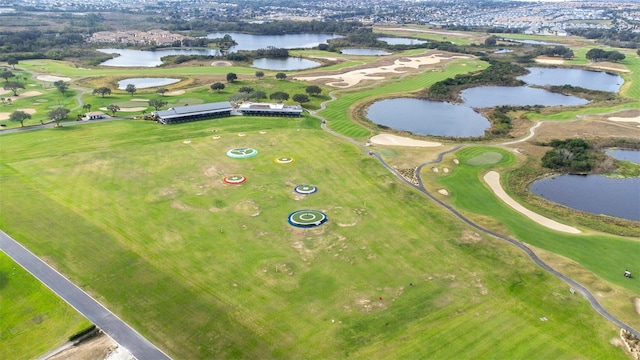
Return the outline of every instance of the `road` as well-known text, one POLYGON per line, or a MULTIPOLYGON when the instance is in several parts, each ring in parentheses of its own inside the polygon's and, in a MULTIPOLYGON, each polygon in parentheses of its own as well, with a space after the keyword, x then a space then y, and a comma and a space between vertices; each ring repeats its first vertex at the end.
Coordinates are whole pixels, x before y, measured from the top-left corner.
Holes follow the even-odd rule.
POLYGON ((74 308, 139 360, 167 360, 172 359, 110 311, 62 275, 1 230, 0 231, 0 249, 74 308))

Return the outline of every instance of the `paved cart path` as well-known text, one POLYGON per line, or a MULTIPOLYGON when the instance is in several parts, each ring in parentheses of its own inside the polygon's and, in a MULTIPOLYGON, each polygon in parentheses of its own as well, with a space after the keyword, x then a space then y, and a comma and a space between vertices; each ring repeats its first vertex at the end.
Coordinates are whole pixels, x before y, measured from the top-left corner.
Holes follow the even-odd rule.
POLYGON ((167 360, 172 359, 146 339, 122 320, 50 266, 5 233, 0 230, 0 249, 74 308, 139 360, 167 360))

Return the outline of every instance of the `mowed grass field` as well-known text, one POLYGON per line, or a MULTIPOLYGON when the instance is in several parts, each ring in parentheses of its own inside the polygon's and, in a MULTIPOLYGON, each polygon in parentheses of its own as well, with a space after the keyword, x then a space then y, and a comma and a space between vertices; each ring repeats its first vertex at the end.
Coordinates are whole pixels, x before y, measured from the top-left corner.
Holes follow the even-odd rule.
POLYGON ((544 358, 565 359, 590 358, 625 359, 624 352, 609 343, 618 330, 593 311, 582 297, 570 294, 565 284, 541 270, 516 249, 472 230, 393 176, 374 159, 355 146, 320 130, 319 120, 233 117, 165 127, 151 122, 125 120, 2 135, 0 174, 2 181, 0 227, 52 264, 176 359, 233 358, 544 358), (287 223, 288 214, 301 208, 325 211, 330 221, 315 229, 294 228, 287 223), (260 153, 249 159, 231 159, 224 154, 234 147, 253 147, 260 153), (300 195, 292 190, 298 183, 318 186, 316 194, 300 195), (222 177, 237 174, 248 177, 243 185, 224 185, 222 177), (294 164, 275 164, 274 157, 295 157, 294 164))
POLYGON ((4 253, 0 251, 0 359, 33 359, 51 350, 55 346, 63 345, 69 337, 87 327, 91 324, 77 312, 33 277, 4 253))

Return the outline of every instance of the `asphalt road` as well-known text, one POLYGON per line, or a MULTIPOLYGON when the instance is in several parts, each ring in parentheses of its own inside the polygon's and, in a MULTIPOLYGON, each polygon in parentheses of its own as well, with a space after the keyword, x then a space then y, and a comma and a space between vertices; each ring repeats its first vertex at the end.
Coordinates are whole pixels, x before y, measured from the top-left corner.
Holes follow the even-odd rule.
POLYGON ((172 359, 110 311, 62 275, 5 233, 0 230, 0 249, 74 308, 139 360, 167 360, 172 359))

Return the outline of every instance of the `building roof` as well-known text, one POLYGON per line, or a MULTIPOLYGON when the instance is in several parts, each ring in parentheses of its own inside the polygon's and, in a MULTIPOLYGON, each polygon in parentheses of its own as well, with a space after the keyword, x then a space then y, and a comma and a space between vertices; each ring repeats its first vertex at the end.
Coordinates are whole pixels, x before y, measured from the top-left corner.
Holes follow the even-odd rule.
POLYGON ((246 102, 239 105, 238 110, 242 111, 243 110, 257 110, 287 112, 301 112, 303 108, 299 105, 285 105, 281 103, 258 103, 246 102))
POLYGON ((228 102, 218 102, 216 103, 210 103, 194 105, 188 105, 179 107, 175 107, 155 112, 158 117, 163 118, 169 118, 178 117, 208 113, 216 112, 219 111, 232 110, 232 105, 228 102))

